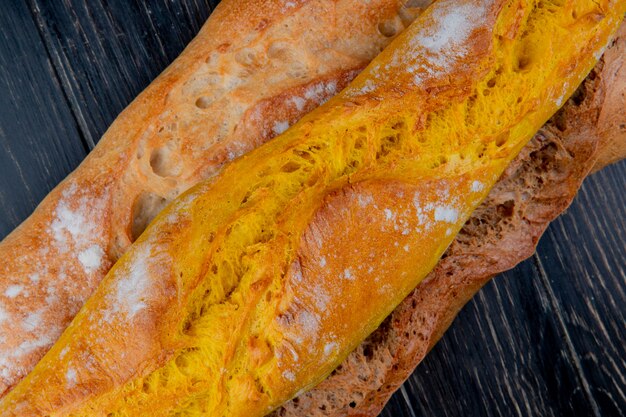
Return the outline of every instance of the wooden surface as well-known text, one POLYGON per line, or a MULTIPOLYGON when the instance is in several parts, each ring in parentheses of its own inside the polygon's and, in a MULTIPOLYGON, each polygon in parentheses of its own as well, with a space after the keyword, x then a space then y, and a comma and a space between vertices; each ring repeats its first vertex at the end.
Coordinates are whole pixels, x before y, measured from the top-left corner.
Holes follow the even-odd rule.
MULTIPOLYGON (((625 415, 626 403, 626 163, 622 162, 588 179, 570 210, 550 227, 533 258, 487 285, 459 316, 448 333, 387 406, 382 416, 590 416, 601 417, 625 415)), ((89 0, 3 0, 0 23, 0 238, 6 235, 26 217, 49 190, 77 166, 119 112, 176 57, 195 34, 217 1, 201 0, 89 0)))

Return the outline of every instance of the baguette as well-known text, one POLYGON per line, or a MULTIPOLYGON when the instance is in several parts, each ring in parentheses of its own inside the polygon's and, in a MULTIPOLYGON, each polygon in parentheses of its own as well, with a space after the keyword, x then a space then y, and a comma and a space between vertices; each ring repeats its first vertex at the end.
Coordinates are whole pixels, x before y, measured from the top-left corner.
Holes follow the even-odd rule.
POLYGON ((602 80, 606 101, 612 103, 610 107, 596 106, 595 110, 597 119, 597 124, 600 130, 600 147, 594 167, 592 172, 596 172, 605 166, 616 162, 626 157, 626 111, 626 72, 626 23, 622 23, 612 47, 603 59, 605 68, 602 69, 600 80, 602 80), (614 108, 618 111, 613 114, 614 108))
POLYGON ((305 117, 281 136, 231 163, 217 176, 193 189, 164 210, 110 272, 55 345, 28 377, 0 402, 0 415, 247 415, 264 415, 298 392, 317 384, 392 311, 432 268, 459 229, 515 155, 582 80, 626 10, 626 1, 574 1, 561 5, 507 1, 440 1, 429 9, 338 96, 305 117))
MULTIPOLYGON (((474 212, 436 267, 394 311, 377 330, 346 358, 330 377, 310 391, 289 402, 275 412, 275 416, 341 416, 352 415, 376 417, 392 394, 408 377, 446 330, 460 309, 492 277, 510 268, 532 254, 541 235, 549 223, 569 205, 590 169, 597 170, 610 161, 602 157, 608 149, 624 149, 626 130, 619 127, 626 125, 626 66, 622 64, 626 51, 626 23, 622 23, 615 39, 598 64, 569 101, 536 135, 504 173, 481 206, 474 212)), ((626 151, 622 151, 610 159, 624 159, 626 151)))
POLYGON ((30 370, 56 340, 111 267, 163 206, 191 186, 218 173, 224 163, 264 142, 344 87, 411 19, 420 8, 402 8, 398 0, 374 0, 366 2, 351 0, 318 0, 286 2, 282 0, 224 0, 216 9, 196 38, 176 61, 141 94, 116 120, 87 159, 43 201, 32 216, 0 243, 0 360, 0 396, 4 394, 30 370))

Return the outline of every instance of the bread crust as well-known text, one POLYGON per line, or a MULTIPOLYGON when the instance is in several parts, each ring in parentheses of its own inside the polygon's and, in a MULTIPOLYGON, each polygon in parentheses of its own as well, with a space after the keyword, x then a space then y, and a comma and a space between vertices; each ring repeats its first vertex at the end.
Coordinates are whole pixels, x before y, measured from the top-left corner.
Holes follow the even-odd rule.
POLYGON ((602 140, 599 152, 593 170, 595 172, 610 164, 626 158, 626 113, 617 109, 626 109, 626 24, 622 23, 615 40, 605 53, 603 62, 606 67, 601 73, 601 86, 606 92, 608 106, 598 108, 597 124, 602 140))
POLYGON ((343 92, 301 120, 281 136, 228 165, 217 177, 194 188, 165 209, 113 268, 60 339, 29 376, 0 403, 1 415, 166 415, 180 411, 219 415, 262 415, 326 376, 356 344, 376 327, 433 266, 468 217, 509 162, 593 66, 594 56, 617 26, 626 3, 575 2, 548 10, 512 1, 475 2, 442 0, 430 9, 343 92), (540 36, 547 30, 560 49, 532 51, 518 46, 529 36, 540 36), (371 260, 372 271, 351 266, 351 251, 332 250, 349 247, 360 238, 362 252, 353 256, 371 260), (520 94, 508 96, 502 85, 485 93, 493 78, 520 94), (449 123, 472 113, 473 108, 481 111, 450 130, 449 123), (507 109, 498 126, 487 112, 507 109), (558 28, 563 22, 577 30, 570 32, 558 28), (450 25, 459 30, 451 39, 447 36, 450 25), (574 6, 596 18, 571 12, 574 6), (499 100, 512 100, 511 107, 503 107, 499 100), (557 75, 568 82, 565 86, 554 81, 557 75), (577 44, 562 42, 576 35, 577 44), (333 290, 317 292, 316 284, 333 290))
POLYGON ((57 339, 114 263, 165 205, 191 186, 218 173, 224 164, 270 139, 343 88, 394 36, 388 32, 384 36, 377 28, 379 22, 389 22, 394 32, 405 28, 399 16, 400 2, 396 0, 353 1, 307 0, 224 0, 216 9, 198 35, 175 62, 160 75, 115 121, 86 160, 41 203, 32 216, 0 243, 0 316, 7 318, 0 321, 0 397, 4 394, 30 370, 57 339))
MULTIPOLYGON (((618 126, 625 124, 626 66, 623 62, 626 48, 626 24, 622 23, 618 33, 598 64, 568 102, 536 135, 504 173, 481 206, 474 212, 437 266, 396 309, 377 331, 371 335, 320 385, 286 404, 275 412, 275 416, 377 416, 390 397, 409 376, 447 329, 465 303, 494 276, 511 268, 531 255, 548 224, 568 207, 584 179, 592 169, 597 170, 607 162, 602 156, 610 149, 623 149, 624 137, 618 126)), ((613 159, 626 158, 623 151, 613 159)))

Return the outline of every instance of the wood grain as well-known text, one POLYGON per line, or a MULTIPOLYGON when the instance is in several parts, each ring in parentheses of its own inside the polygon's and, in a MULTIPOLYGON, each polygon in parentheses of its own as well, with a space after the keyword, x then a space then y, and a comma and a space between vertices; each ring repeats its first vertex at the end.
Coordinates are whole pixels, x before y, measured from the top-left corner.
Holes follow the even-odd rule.
POLYGON ((567 337, 578 356, 580 370, 587 382, 600 416, 623 415, 626 411, 626 307, 626 197, 624 193, 626 185, 626 163, 622 162, 590 177, 567 214, 554 222, 540 243, 536 259, 542 268, 542 278, 547 290, 555 299, 555 308, 562 318, 567 331, 567 337))
POLYGON ((624 280, 626 263, 626 203, 623 189, 626 182, 626 163, 622 162, 587 179, 579 195, 568 211, 550 226, 534 257, 488 284, 462 312, 454 325, 406 383, 406 392, 397 392, 384 411, 383 416, 407 415, 405 402, 409 402, 419 415, 471 416, 622 416, 626 409, 625 386, 626 329, 624 280))
POLYGON ((0 103, 0 224, 0 238, 4 237, 31 213, 40 200, 82 160, 86 153, 73 117, 48 56, 37 28, 26 5, 17 1, 3 3, 0 15, 0 103))
MULTIPOLYGON (((539 246, 538 255, 488 284, 462 312, 454 325, 399 392, 395 394, 382 415, 389 416, 620 416, 626 408, 626 335, 625 318, 626 222, 626 163, 621 163, 587 180, 570 211, 551 226, 539 246)), ((29 0, 27 5, 16 0, 8 3, 0 15, 0 85, 6 93, 0 96, 0 214, 0 237, 6 234, 33 209, 37 202, 83 158, 86 149, 92 148, 117 114, 184 49, 218 1, 208 0, 95 1, 71 0, 29 0)))
POLYGON ((115 118, 184 48, 194 36, 218 2, 211 0, 163 1, 137 1, 119 0, 105 1, 61 0, 53 2, 45 0, 29 0, 35 17, 69 100, 81 131, 91 149, 115 118))
MULTIPOLYGON (((537 276, 539 272, 532 261, 527 261, 488 284, 463 310, 452 327, 419 367, 406 384, 409 401, 420 415, 471 416, 562 416, 595 415, 586 392, 579 390, 582 381, 572 364, 572 354, 563 343, 563 333, 549 298, 537 276)), ((383 416, 399 415, 388 406, 383 416)), ((403 397, 402 392, 394 397, 403 397)))

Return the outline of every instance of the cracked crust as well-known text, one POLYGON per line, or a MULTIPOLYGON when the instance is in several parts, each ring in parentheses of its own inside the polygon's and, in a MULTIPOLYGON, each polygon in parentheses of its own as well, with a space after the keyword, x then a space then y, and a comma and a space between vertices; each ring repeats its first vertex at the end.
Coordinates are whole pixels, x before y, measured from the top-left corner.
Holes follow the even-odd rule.
POLYGON ((1 416, 71 415, 263 415, 326 377, 430 272, 458 232, 520 150, 584 79, 620 22, 626 3, 599 4, 585 0, 559 5, 540 2, 532 5, 506 1, 441 0, 428 10, 341 93, 300 120, 284 134, 229 164, 218 176, 193 188, 163 211, 110 272, 55 345, 28 376, 0 402, 1 416), (606 10, 603 19, 588 19, 606 10))
MULTIPOLYGON (((117 147, 109 145, 113 149, 103 150, 104 146, 99 147, 84 165, 83 174, 88 180, 92 174, 104 182, 98 184, 102 191, 103 198, 89 199, 100 194, 89 193, 86 185, 85 190, 72 187, 71 181, 64 183, 66 187, 58 189, 41 207, 48 207, 48 213, 52 212, 57 217, 52 220, 52 239, 73 245, 71 249, 79 262, 76 267, 89 269, 106 270, 111 261, 117 259, 124 251, 128 245, 141 231, 149 219, 171 198, 181 191, 178 187, 184 187, 199 178, 209 177, 219 170, 224 162, 247 150, 247 146, 254 146, 258 144, 253 142, 242 145, 236 141, 230 142, 219 139, 210 153, 204 155, 208 143, 200 142, 198 150, 189 145, 183 146, 171 141, 171 131, 183 127, 188 130, 191 125, 171 120, 172 115, 164 112, 154 125, 150 126, 138 136, 133 136, 131 149, 126 148, 127 132, 132 130, 132 119, 150 117, 142 112, 148 108, 157 112, 163 109, 157 105, 155 109, 151 106, 164 98, 162 105, 172 105, 172 101, 176 102, 177 95, 167 90, 173 85, 182 85, 179 99, 190 105, 186 100, 191 95, 195 100, 192 105, 200 109, 207 109, 211 103, 216 103, 216 111, 229 109, 243 118, 244 124, 241 131, 247 132, 245 126, 250 125, 259 136, 251 135, 262 142, 274 134, 266 134, 269 129, 277 133, 297 117, 298 112, 309 106, 314 106, 329 96, 339 87, 341 80, 353 77, 356 67, 349 63, 366 60, 372 50, 357 58, 353 54, 355 45, 346 45, 346 54, 321 56, 329 62, 341 62, 342 70, 328 71, 328 78, 322 77, 308 83, 301 83, 293 86, 294 92, 288 93, 288 98, 298 97, 302 100, 300 88, 305 88, 305 99, 308 92, 315 99, 301 107, 296 99, 291 106, 297 110, 285 115, 280 106, 270 99, 264 103, 268 105, 264 109, 276 110, 274 122, 262 110, 261 121, 257 119, 255 112, 237 105, 232 109, 223 101, 212 99, 203 94, 196 83, 197 79, 187 79, 195 65, 184 66, 201 60, 199 56, 207 45, 203 45, 201 35, 190 47, 184 58, 179 60, 150 88, 138 99, 136 104, 122 116, 112 130, 126 133, 116 142, 109 139, 109 143, 116 143, 117 147), (107 213, 101 217, 106 224, 102 241, 82 243, 76 247, 78 240, 82 235, 80 226, 88 224, 84 218, 76 222, 76 214, 81 207, 94 204, 94 211, 103 210, 107 213), (181 162, 180 155, 190 155, 197 151, 211 162, 199 168, 181 162), (98 172, 96 161, 103 165, 110 157, 109 152, 114 155, 115 168, 108 176, 98 172), (101 259, 101 264, 97 265, 93 258, 100 253, 94 245, 104 252, 103 245, 107 248, 106 253, 107 259, 101 259), (129 189, 117 189, 119 180, 129 189), (171 182, 171 177, 180 178, 180 182, 171 182), (107 193, 111 190, 115 191, 113 198, 107 193), (127 171, 125 163, 134 168, 127 171), (143 188, 146 184, 150 184, 149 191, 143 188), (108 229, 109 222, 117 226, 108 229), (338 56, 344 56, 348 59, 341 61, 338 56), (334 87, 330 83, 334 80, 338 80, 334 87), (146 216, 136 214, 148 211, 146 216), (100 210, 100 203, 107 207, 100 210), (54 229, 59 232, 58 236, 54 235, 54 229), (131 198, 124 193, 131 193, 131 198), (253 127, 255 120, 258 126, 253 127), (262 115, 267 116, 267 121, 262 115), (109 213, 109 207, 113 207, 109 213)), ((133 294, 124 287, 117 287, 117 295, 128 297, 125 301, 133 302, 127 308, 127 313, 134 315, 144 302, 133 298, 133 294)), ((240 31, 257 31, 265 33, 272 20, 259 20, 253 15, 249 20, 252 26, 244 25, 240 31)), ((154 352, 155 362, 162 365, 170 351, 158 353, 159 344, 142 345, 137 343, 134 349, 154 352)), ((171 302, 175 283, 166 283, 158 290, 160 295, 159 299, 164 303, 171 302)), ((240 65, 257 65, 255 54, 244 53, 231 56, 240 65)), ((216 13, 217 29, 227 33, 229 18, 223 16, 223 9, 218 9, 220 13, 216 13)), ((128 377, 129 369, 117 368, 109 370, 113 380, 119 382, 128 377)), ((45 224, 36 224, 36 220, 31 220, 20 228, 20 233, 27 234, 24 230, 30 227, 40 228, 36 232, 45 235, 47 231, 45 224)), ((217 45, 208 44, 209 49, 214 47, 217 52, 224 54, 231 53, 234 47, 228 42, 217 45)), ((80 293, 62 296, 65 300, 70 299, 75 307, 80 304, 85 294, 80 293), (77 297, 72 300, 70 295, 77 297)), ((307 4, 311 5, 315 2, 288 2, 295 11, 304 10, 307 4)), ((228 134, 230 128, 237 129, 231 125, 216 126, 217 135, 228 134)), ((247 15, 249 9, 240 9, 232 8, 237 19, 247 15)), ((42 346, 36 346, 38 355, 44 350, 49 340, 35 339, 42 342, 42 346)), ((271 14, 277 10, 272 2, 263 2, 271 14)), ((75 378, 74 373, 66 373, 67 383, 72 384, 75 378)), ((324 10, 317 10, 320 19, 329 14, 324 10)), ((87 294, 94 283, 88 282, 87 288, 80 289, 87 294)), ((233 88, 232 80, 225 80, 223 86, 233 88)), ((64 272, 59 270, 54 271, 55 265, 51 262, 52 275, 64 272)), ((250 341, 252 346, 262 351, 263 346, 257 346, 257 342, 250 341)), ((234 99, 246 98, 245 92, 241 95, 233 94, 234 99)), ((68 320, 74 313, 70 310, 62 320, 68 320)), ((12 235, 5 242, 15 242, 16 237, 12 235)), ((94 358, 85 357, 85 363, 89 365, 94 358)), ((152 329, 147 325, 142 331, 149 333, 152 329)), ((118 346, 121 350, 117 354, 123 356, 124 346, 118 346)), ((29 245, 17 246, 22 249, 28 249, 29 245)), ((365 15, 378 20, 380 16, 365 15)), ((73 279, 81 278, 80 271, 73 279)), ((231 74, 228 67, 223 74, 231 74)), ((40 276, 32 282, 41 282, 40 276)), ((190 130, 191 137, 196 137, 194 132, 190 130)), ((21 262, 28 264, 27 259, 23 258, 21 262)), ((146 285, 139 280, 136 285, 146 285)), ((360 16, 351 10, 352 16, 360 16)), ((38 257, 30 255, 31 261, 38 257)), ((144 365, 137 363, 136 367, 140 368, 144 365)), ((383 27, 383 32, 388 33, 387 28, 383 27)), ((207 64, 213 62, 209 56, 207 64)), ((140 332, 134 336, 141 338, 140 332)), ((109 131, 107 135, 116 136, 109 131)), ((298 76, 298 72, 289 76, 298 76)), ((38 247, 45 247, 45 242, 38 247)), ((132 268, 127 273, 132 274, 132 268)))
POLYGON ((215 10, 198 35, 185 50, 116 120, 81 166, 51 192, 28 219, 0 243, 0 369, 0 398, 28 373, 56 340, 110 269, 162 208, 191 186, 220 172, 224 164, 272 138, 345 87, 365 65, 409 23, 411 18, 398 0, 376 0, 365 2, 350 0, 224 0, 215 10), (387 26, 384 35, 377 26, 383 23, 387 26))
POLYGON ((511 268, 534 253, 537 242, 550 222, 569 206, 582 182, 591 169, 597 170, 609 163, 626 157, 625 114, 626 80, 626 24, 623 23, 618 33, 598 64, 566 104, 535 136, 505 172, 482 205, 474 212, 433 272, 417 287, 371 336, 360 345, 335 371, 331 376, 312 390, 291 401, 275 412, 276 416, 377 416, 396 389, 403 383, 447 329, 463 306, 482 286, 499 273, 511 268))

